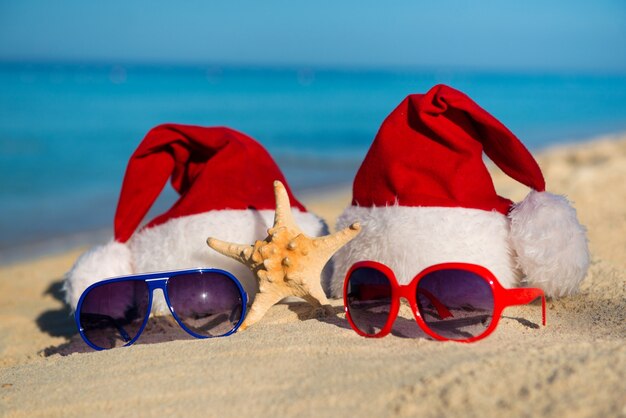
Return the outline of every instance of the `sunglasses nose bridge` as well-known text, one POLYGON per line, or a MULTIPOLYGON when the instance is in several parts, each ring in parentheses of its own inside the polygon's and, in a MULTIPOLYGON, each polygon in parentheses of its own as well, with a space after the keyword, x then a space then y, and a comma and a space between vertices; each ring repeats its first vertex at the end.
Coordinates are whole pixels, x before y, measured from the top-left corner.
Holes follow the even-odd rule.
POLYGON ((400 285, 398 288, 398 299, 404 299, 410 303, 413 298, 413 296, 409 285, 400 285))
POLYGON ((166 285, 168 278, 159 278, 155 279, 149 279, 145 280, 145 281, 148 286, 149 291, 152 293, 154 290, 159 289, 163 290, 164 293, 165 291, 166 285))
POLYGON ((168 278, 157 278, 155 279, 150 279, 146 280, 146 284, 148 285, 148 289, 151 296, 151 311, 162 315, 169 311, 166 293, 166 287, 168 278))

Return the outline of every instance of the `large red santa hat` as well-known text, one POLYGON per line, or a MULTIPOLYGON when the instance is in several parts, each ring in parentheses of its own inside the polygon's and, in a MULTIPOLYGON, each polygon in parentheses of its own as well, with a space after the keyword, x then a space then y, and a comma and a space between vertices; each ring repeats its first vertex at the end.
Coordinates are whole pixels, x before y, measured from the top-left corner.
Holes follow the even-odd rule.
POLYGON ((368 259, 383 262, 395 271, 400 281, 408 282, 425 267, 442 262, 469 262, 485 266, 495 274, 505 287, 519 285, 519 279, 532 286, 543 288, 548 296, 563 296, 575 292, 588 271, 589 259, 585 229, 578 222, 575 211, 564 197, 545 192, 545 182, 538 164, 517 137, 502 124, 463 93, 444 85, 437 85, 427 93, 408 96, 384 121, 354 180, 352 203, 339 218, 337 229, 357 220, 362 224, 362 232, 334 256, 334 274, 330 284, 331 293, 339 298, 345 273, 354 262, 368 259), (516 204, 496 193, 491 177, 483 161, 483 152, 507 175, 530 188, 532 192, 520 203, 516 204))
POLYGON ((310 213, 295 199, 280 170, 267 151, 256 141, 240 132, 224 127, 203 127, 167 124, 156 127, 148 133, 130 159, 124 179, 114 222, 114 239, 106 245, 93 248, 81 256, 66 276, 65 287, 68 302, 75 307, 82 292, 91 284, 104 278, 145 272, 198 267, 215 267, 231 271, 241 282, 249 295, 256 294, 256 280, 246 267, 211 250, 206 245, 206 237, 213 236, 231 242, 251 243, 265 237, 267 228, 272 226, 275 206, 273 183, 277 179, 284 183, 289 195, 295 220, 308 235, 317 236, 327 233, 327 227, 321 219, 310 213), (172 186, 181 195, 172 207, 138 230, 140 224, 170 177, 172 186))

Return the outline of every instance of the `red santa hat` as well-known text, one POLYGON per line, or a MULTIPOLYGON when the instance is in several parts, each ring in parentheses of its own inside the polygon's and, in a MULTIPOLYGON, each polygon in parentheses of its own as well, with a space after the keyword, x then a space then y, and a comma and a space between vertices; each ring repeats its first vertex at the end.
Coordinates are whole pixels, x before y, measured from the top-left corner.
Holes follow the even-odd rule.
POLYGON ((367 259, 383 262, 393 269, 400 280, 406 283, 425 267, 442 262, 469 262, 482 265, 491 270, 505 287, 518 286, 520 278, 529 285, 543 288, 548 296, 562 296, 574 293, 587 273, 589 258, 585 228, 578 223, 575 211, 566 198, 545 192, 545 182, 538 164, 517 137, 502 124, 463 93, 444 85, 437 85, 427 93, 408 96, 384 121, 354 180, 352 203, 339 218, 337 229, 357 220, 362 224, 362 232, 333 257, 335 271, 329 287, 333 296, 340 296, 345 273, 354 262, 367 259), (518 205, 498 195, 483 160, 483 152, 507 175, 532 189, 530 194, 518 205))
MULTIPOLYGON (((202 127, 169 124, 156 127, 148 133, 130 159, 124 179, 114 222, 114 239, 106 245, 93 248, 81 256, 66 276, 65 287, 68 302, 75 307, 82 292, 91 284, 104 278, 146 272, 198 267, 213 267, 228 270, 238 277, 250 295, 256 294, 256 281, 248 269, 242 265, 209 249, 206 244, 207 237, 212 236, 231 242, 251 243, 265 237, 267 228, 272 226, 275 206, 273 183, 277 179, 284 183, 289 195, 294 216, 304 231, 312 236, 324 235, 328 229, 321 219, 310 213, 295 199, 280 170, 267 151, 257 142, 245 134, 223 127, 202 127), (172 186, 180 196, 173 206, 138 230, 140 224, 170 178, 172 186)), ((165 310, 165 306, 158 306, 157 311, 165 310)))

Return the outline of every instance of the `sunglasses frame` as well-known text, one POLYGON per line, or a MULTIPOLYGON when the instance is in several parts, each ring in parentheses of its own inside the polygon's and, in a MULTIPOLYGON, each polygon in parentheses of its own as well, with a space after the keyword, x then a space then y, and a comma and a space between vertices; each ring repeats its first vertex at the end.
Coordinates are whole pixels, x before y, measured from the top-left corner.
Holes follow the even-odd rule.
POLYGON ((141 335, 148 321, 151 314, 154 290, 161 289, 170 312, 181 328, 190 335, 196 338, 200 339, 224 337, 232 334, 237 331, 246 316, 248 297, 243 287, 237 278, 232 274, 224 270, 211 268, 197 268, 191 269, 157 272, 124 276, 107 279, 94 283, 85 289, 81 295, 74 314, 76 326, 84 342, 94 349, 99 351, 111 349, 98 346, 89 341, 85 334, 80 322, 80 314, 84 298, 93 289, 101 286, 107 284, 124 281, 145 281, 148 287, 149 297, 147 313, 139 330, 133 338, 122 347, 126 347, 132 345, 141 335), (206 336, 195 333, 188 328, 184 324, 178 317, 170 301, 167 289, 167 284, 170 279, 178 276, 193 273, 216 273, 224 275, 228 277, 236 284, 242 299, 242 311, 241 316, 237 324, 228 332, 222 335, 216 336, 206 336))
POLYGON ((546 326, 546 300, 543 290, 536 288, 504 288, 498 281, 494 274, 484 267, 476 264, 457 262, 442 263, 431 266, 419 272, 407 285, 400 285, 393 271, 387 266, 381 263, 373 261, 361 261, 354 264, 347 273, 344 281, 343 292, 344 310, 351 327, 359 335, 370 338, 380 338, 389 334, 398 315, 400 307, 400 299, 404 297, 409 303, 415 319, 422 331, 434 339, 441 341, 451 341, 469 343, 485 338, 495 330, 501 317, 502 312, 506 307, 527 304, 540 297, 542 301, 542 325, 546 326), (447 269, 452 269, 469 271, 484 279, 490 286, 493 293, 494 303, 492 318, 489 326, 483 333, 470 338, 457 340, 444 337, 432 331, 421 316, 417 304, 416 292, 419 281, 431 272, 447 269), (382 273, 389 280, 391 287, 391 305, 387 321, 382 329, 376 334, 367 334, 361 331, 353 321, 350 315, 347 296, 349 280, 353 272, 360 268, 372 268, 382 273))

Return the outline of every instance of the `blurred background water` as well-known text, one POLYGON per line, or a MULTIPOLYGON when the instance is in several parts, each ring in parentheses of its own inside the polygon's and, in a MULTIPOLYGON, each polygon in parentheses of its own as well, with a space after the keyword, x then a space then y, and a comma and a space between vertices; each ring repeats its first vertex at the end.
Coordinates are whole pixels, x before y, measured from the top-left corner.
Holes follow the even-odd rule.
MULTIPOLYGON (((281 167, 296 192, 340 184, 349 184, 384 118, 409 93, 425 92, 436 83, 447 83, 465 92, 504 123, 534 150, 562 141, 573 141, 603 133, 626 130, 626 77, 458 72, 423 72, 292 69, 246 69, 227 67, 175 67, 67 65, 32 65, 4 65, 0 67, 0 229, 0 252, 8 257, 13 249, 110 227, 127 160, 148 130, 157 124, 171 122, 209 126, 226 125, 247 133, 265 145, 281 167)), ((171 189, 158 204, 164 210, 176 197, 171 189)))
MULTIPOLYGON (((78 0, 23 0, 12 2, 0 1, 0 262, 104 239, 110 235, 118 195, 128 158, 150 128, 168 122, 213 126, 226 125, 249 134, 269 149, 297 193, 350 183, 382 121, 407 94, 424 92, 437 83, 446 83, 465 92, 504 123, 532 150, 626 129, 626 3, 621 0, 488 1, 448 0, 437 2, 394 1, 394 7, 372 0, 285 2, 280 0, 223 2, 149 0, 93 2, 78 0)), ((154 211, 162 211, 174 201, 176 194, 167 188, 154 211)))

